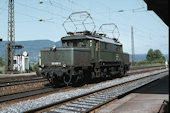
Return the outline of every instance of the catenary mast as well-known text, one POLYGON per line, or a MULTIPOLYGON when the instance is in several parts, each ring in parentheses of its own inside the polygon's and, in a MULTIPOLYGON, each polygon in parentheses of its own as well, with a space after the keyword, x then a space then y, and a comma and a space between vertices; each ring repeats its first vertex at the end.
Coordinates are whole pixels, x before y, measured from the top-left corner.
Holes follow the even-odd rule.
POLYGON ((6 72, 13 72, 13 60, 14 50, 15 34, 15 28, 14 13, 14 0, 9 0, 8 9, 8 43, 6 45, 6 53, 5 62, 6 60, 5 64, 6 72))

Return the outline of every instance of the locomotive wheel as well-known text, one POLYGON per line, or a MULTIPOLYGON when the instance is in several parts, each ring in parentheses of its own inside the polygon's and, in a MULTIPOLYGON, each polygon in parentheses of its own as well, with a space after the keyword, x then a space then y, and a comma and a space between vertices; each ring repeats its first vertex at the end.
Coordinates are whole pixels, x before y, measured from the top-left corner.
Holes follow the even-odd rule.
POLYGON ((125 70, 123 69, 121 69, 120 73, 120 77, 124 77, 125 75, 125 70))
POLYGON ((127 76, 127 71, 124 70, 124 77, 127 76))
POLYGON ((53 72, 46 73, 48 74, 48 79, 51 84, 55 84, 54 78, 56 77, 53 76, 53 72))
POLYGON ((71 83, 72 79, 72 75, 68 74, 64 74, 63 79, 64 84, 68 85, 67 86, 71 83))
POLYGON ((82 75, 75 76, 72 83, 73 86, 80 86, 84 85, 85 81, 84 83, 84 75, 80 74, 82 75))

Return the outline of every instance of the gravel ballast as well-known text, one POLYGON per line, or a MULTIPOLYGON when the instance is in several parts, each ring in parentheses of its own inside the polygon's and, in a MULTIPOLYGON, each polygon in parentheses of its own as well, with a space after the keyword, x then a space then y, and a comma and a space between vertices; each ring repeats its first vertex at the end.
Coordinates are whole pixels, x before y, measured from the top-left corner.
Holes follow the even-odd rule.
POLYGON ((126 93, 139 87, 151 82, 152 81, 153 81, 160 78, 160 77, 165 76, 168 74, 166 73, 167 74, 163 73, 165 74, 160 74, 143 79, 138 80, 134 82, 131 82, 127 84, 121 85, 119 86, 104 92, 99 93, 95 94, 92 96, 81 99, 77 101, 77 99, 75 102, 80 102, 77 104, 71 104, 74 103, 74 102, 68 103, 65 105, 59 106, 61 107, 51 109, 49 112, 48 111, 46 112, 42 112, 44 113, 50 113, 50 111, 53 111, 59 113, 72 113, 76 112, 79 113, 87 111, 90 109, 95 107, 99 105, 104 103, 105 102, 115 99, 116 97, 126 93), (98 99, 98 97, 100 98, 102 96, 109 97, 109 99, 107 98, 98 99), (85 107, 88 105, 90 107, 85 107), (84 102, 83 104, 81 103, 84 102), (85 102, 85 106, 84 104, 85 102), (95 106, 94 104, 95 102, 95 106), (81 108, 80 106, 81 104, 81 108))
POLYGON ((167 70, 168 69, 162 69, 164 70, 160 70, 147 73, 143 74, 134 75, 125 77, 120 79, 116 79, 111 81, 109 81, 105 83, 100 83, 93 86, 93 87, 81 89, 80 88, 78 89, 65 92, 61 92, 53 94, 36 99, 29 100, 16 103, 9 106, 4 106, 1 110, 0 112, 3 113, 17 113, 25 111, 36 108, 42 106, 52 103, 56 102, 76 96, 89 92, 90 92, 101 89, 112 86, 120 84, 124 82, 126 82, 137 79, 149 76, 154 74, 163 72, 167 70))

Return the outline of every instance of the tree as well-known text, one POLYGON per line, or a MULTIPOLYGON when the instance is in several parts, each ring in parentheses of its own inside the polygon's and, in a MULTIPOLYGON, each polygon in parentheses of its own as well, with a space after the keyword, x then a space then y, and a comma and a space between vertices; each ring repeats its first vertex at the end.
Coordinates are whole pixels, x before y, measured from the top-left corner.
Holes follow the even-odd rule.
POLYGON ((37 63, 33 65, 31 69, 32 71, 36 71, 38 68, 39 62, 37 62, 37 63))
POLYGON ((4 64, 3 59, 4 58, 0 57, 0 66, 3 66, 4 64))
POLYGON ((154 58, 154 53, 153 49, 149 49, 149 50, 146 56, 147 61, 152 62, 154 58))
POLYGON ((154 59, 159 59, 163 56, 162 55, 161 51, 157 49, 158 50, 154 50, 154 59))
POLYGON ((160 62, 164 62, 166 59, 165 58, 159 49, 155 50, 151 49, 150 48, 146 56, 147 61, 151 62, 155 61, 153 62, 157 61, 160 62))

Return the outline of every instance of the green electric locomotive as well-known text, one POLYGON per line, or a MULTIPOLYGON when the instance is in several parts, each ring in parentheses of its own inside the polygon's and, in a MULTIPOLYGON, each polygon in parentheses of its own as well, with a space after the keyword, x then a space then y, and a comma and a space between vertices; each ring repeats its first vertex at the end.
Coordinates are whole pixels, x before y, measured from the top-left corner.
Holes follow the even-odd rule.
POLYGON ((39 52, 39 65, 40 69, 39 73, 45 77, 53 84, 58 84, 63 83, 67 85, 71 84, 75 84, 87 80, 85 81, 90 80, 96 78, 103 78, 112 77, 116 75, 124 76, 125 74, 129 69, 129 56, 127 53, 123 53, 123 47, 121 43, 115 38, 109 38, 104 34, 93 32, 88 31, 86 30, 87 31, 77 32, 67 32, 68 36, 63 37, 61 38, 62 44, 62 48, 53 47, 48 49, 44 49, 39 52))

